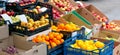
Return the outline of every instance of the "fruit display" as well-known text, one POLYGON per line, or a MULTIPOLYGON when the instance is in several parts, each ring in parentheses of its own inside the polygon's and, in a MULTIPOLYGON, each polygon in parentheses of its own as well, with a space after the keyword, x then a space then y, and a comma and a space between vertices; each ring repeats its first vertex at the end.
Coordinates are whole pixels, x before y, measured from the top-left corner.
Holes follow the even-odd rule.
POLYGON ((53 15, 53 16, 56 20, 57 19, 63 16, 63 14, 58 11, 58 10, 54 8, 52 9, 53 15))
POLYGON ((20 6, 25 6, 26 5, 33 4, 37 1, 35 0, 22 0, 19 2, 20 6))
POLYGON ((77 25, 71 22, 66 24, 61 23, 56 26, 54 24, 51 28, 53 29, 51 30, 58 31, 66 31, 70 32, 75 31, 80 29, 77 25))
POLYGON ((108 22, 108 19, 106 17, 102 17, 98 14, 96 12, 92 11, 93 16, 95 16, 97 20, 99 20, 101 22, 108 22))
POLYGON ((28 10, 30 9, 24 9, 24 12, 30 14, 28 13, 33 13, 38 14, 43 12, 47 10, 47 8, 45 7, 37 6, 33 9, 28 10), (43 10, 43 8, 44 8, 44 9, 43 10))
POLYGON ((78 6, 74 6, 70 1, 71 0, 51 0, 51 4, 52 3, 57 7, 63 11, 69 11, 67 12, 74 10, 78 8, 78 6))
POLYGON ((91 51, 96 50, 96 52, 98 52, 97 49, 100 49, 106 46, 105 45, 103 42, 97 41, 96 42, 93 40, 76 40, 74 44, 71 45, 72 48, 82 49, 83 50, 91 51))
POLYGON ((43 16, 40 18, 39 19, 39 20, 34 21, 32 17, 31 19, 29 16, 26 16, 28 20, 28 23, 24 22, 21 22, 21 23, 20 26, 19 26, 16 26, 17 29, 21 29, 21 27, 19 27, 21 26, 24 27, 28 27, 26 28, 30 31, 35 31, 33 30, 37 29, 41 27, 49 24, 49 20, 48 18, 47 20, 48 16, 43 16))
POLYGON ((13 23, 20 22, 20 19, 18 15, 14 16, 10 16, 12 20, 13 23))
POLYGON ((102 28, 108 30, 112 30, 116 31, 120 30, 120 26, 117 24, 113 22, 108 22, 110 23, 104 23, 102 24, 102 28))
POLYGON ((61 38, 63 38, 63 34, 54 32, 51 32, 47 35, 41 34, 43 35, 38 35, 34 38, 32 40, 33 42, 38 43, 43 42, 47 44, 49 49, 53 48, 63 43, 64 41, 65 40, 61 38))

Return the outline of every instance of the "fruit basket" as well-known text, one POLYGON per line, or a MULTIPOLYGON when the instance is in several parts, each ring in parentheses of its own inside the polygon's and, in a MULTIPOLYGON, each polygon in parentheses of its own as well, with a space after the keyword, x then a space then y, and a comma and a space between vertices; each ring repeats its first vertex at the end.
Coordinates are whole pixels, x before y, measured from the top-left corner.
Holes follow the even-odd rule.
POLYGON ((95 44, 94 45, 100 48, 94 48, 94 49, 93 48, 88 48, 93 45, 90 45, 89 47, 87 47, 88 45, 87 45, 87 42, 89 42, 88 44, 90 44, 90 42, 89 41, 91 41, 91 40, 88 40, 88 39, 79 39, 79 38, 74 39, 76 37, 66 40, 64 44, 64 55, 112 55, 113 54, 113 48, 114 48, 114 41, 111 40, 106 40, 102 42, 102 41, 99 40, 100 41, 92 40, 91 44, 93 42, 94 43, 95 42, 95 44), (76 46, 73 44, 78 42, 79 43, 78 41, 80 41, 80 44, 79 45, 82 43, 82 42, 85 43, 86 42, 86 45, 84 44, 84 45, 81 45, 80 49, 77 44, 76 46), (82 41, 85 41, 85 42, 82 41), (75 46, 73 47, 73 46, 75 46), (74 39, 74 40, 73 39, 74 39), (75 41, 76 40, 76 41, 75 41), (85 46, 84 45, 85 45, 85 46), (85 47, 86 46, 86 47, 85 47))

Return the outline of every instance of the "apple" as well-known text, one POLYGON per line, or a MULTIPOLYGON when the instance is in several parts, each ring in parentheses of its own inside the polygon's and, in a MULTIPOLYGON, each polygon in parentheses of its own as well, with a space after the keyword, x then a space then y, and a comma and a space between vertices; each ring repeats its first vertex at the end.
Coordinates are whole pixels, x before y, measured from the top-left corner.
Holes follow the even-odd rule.
POLYGON ((6 13, 6 10, 2 10, 2 14, 6 13))
POLYGON ((12 6, 11 2, 10 4, 9 2, 8 6, 12 6))
POLYGON ((36 9, 40 9, 40 6, 36 6, 36 9))
POLYGON ((11 15, 13 16, 15 14, 14 11, 11 11, 11 15))
POLYGON ((10 17, 11 16, 11 12, 7 11, 7 13, 10 17))

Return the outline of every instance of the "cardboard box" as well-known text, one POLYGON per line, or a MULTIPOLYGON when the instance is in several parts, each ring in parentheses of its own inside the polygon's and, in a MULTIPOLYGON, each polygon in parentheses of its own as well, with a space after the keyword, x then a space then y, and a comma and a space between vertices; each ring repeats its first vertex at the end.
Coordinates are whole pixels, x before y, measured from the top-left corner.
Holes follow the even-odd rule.
POLYGON ((3 25, 1 26, 0 27, 0 39, 4 39, 9 37, 9 34, 8 25, 3 25))
POLYGON ((90 12, 86 9, 84 8, 80 8, 75 11, 80 14, 82 16, 92 24, 94 25, 95 24, 100 24, 101 22, 96 19, 91 13, 92 12, 90 12))
POLYGON ((0 40, 0 49, 4 49, 9 46, 13 45, 13 38, 11 37, 10 37, 0 40))
MULTIPOLYGON (((120 34, 110 31, 105 30, 101 30, 99 33, 99 36, 97 37, 104 38, 108 37, 111 38, 115 38, 117 42, 118 40, 120 43, 120 34)), ((98 36, 93 36, 96 37, 98 36)))
POLYGON ((105 15, 99 10, 94 6, 93 5, 89 5, 85 7, 92 15, 92 11, 94 11, 94 12, 102 17, 104 17, 108 19, 109 18, 105 15))
POLYGON ((13 36, 13 41, 14 45, 18 50, 18 54, 21 55, 47 55, 47 48, 46 44, 40 43, 34 43, 31 41, 27 41, 27 36, 22 36, 14 34, 12 34, 13 36), (42 49, 42 50, 41 51, 41 49, 42 49))
POLYGON ((115 42, 115 45, 113 46, 115 46, 113 51, 113 55, 120 55, 120 42, 115 42))

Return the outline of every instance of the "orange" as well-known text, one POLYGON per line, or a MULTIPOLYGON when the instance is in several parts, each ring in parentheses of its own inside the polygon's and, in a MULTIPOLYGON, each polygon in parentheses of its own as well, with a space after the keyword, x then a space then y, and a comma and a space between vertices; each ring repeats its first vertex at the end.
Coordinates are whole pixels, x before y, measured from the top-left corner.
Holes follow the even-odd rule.
POLYGON ((51 49, 51 47, 52 46, 48 45, 48 49, 51 49))
POLYGON ((60 34, 61 38, 63 38, 63 34, 60 33, 59 36, 60 34))
POLYGON ((54 37, 56 38, 59 34, 60 33, 54 33, 54 37))
POLYGON ((57 40, 54 42, 58 45, 62 43, 58 40, 57 40))
POLYGON ((45 40, 47 40, 48 42, 49 38, 48 35, 47 37, 46 35, 45 40))
POLYGON ((28 29, 31 31, 36 30, 33 28, 35 27, 32 27, 28 29))
POLYGON ((55 38, 53 38, 54 43, 57 39, 55 38))
POLYGON ((51 44, 47 41, 44 42, 48 45, 49 45, 51 44))
POLYGON ((61 45, 64 41, 64 39, 60 39, 61 45))
POLYGON ((42 34, 41 37, 46 37, 46 35, 44 34, 42 34))
POLYGON ((53 39, 54 37, 51 33, 49 36, 49 39, 53 39))
POLYGON ((57 26, 59 30, 60 29, 64 29, 64 26, 66 26, 62 23, 57 26))
POLYGON ((33 37, 32 42, 36 43, 36 38, 34 38, 33 37))
POLYGON ((53 48, 57 46, 58 45, 54 42, 51 42, 51 47, 53 48))
POLYGON ((42 40, 45 40, 45 37, 41 37, 42 40))
POLYGON ((68 24, 67 25, 66 23, 65 28, 67 31, 72 31, 72 27, 68 24))
POLYGON ((62 39, 61 38, 61 36, 59 35, 55 38, 58 40, 62 39))

